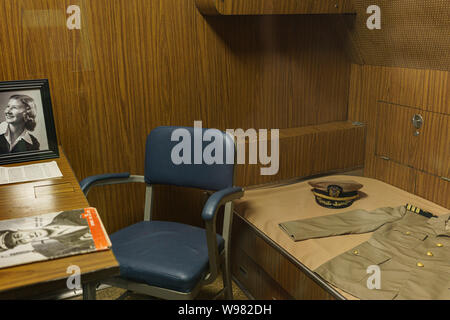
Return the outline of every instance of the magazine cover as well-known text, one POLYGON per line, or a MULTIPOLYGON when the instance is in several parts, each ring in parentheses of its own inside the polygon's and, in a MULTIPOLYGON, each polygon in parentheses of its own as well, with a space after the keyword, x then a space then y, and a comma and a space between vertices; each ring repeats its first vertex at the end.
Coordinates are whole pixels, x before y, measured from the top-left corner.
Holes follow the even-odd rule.
POLYGON ((0 268, 8 267, 38 261, 53 259, 73 255, 107 249, 111 247, 111 243, 95 208, 81 209, 51 213, 30 217, 0 221, 0 268))

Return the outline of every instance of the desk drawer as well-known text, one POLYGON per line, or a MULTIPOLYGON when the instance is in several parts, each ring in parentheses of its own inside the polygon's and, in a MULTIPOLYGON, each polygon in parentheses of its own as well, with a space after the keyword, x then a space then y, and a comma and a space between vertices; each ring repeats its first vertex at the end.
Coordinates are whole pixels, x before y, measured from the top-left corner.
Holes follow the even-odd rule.
POLYGON ((45 185, 35 186, 34 189, 35 197, 37 198, 45 196, 58 194, 63 193, 72 193, 75 191, 73 185, 69 182, 67 183, 62 183, 45 185))
POLYGON ((231 249, 232 253, 232 271, 234 276, 244 285, 251 295, 257 299, 290 299, 290 298, 306 300, 328 300, 336 298, 327 290, 327 285, 322 283, 321 285, 311 278, 311 276, 290 260, 278 249, 270 244, 256 233, 253 227, 246 222, 239 216, 235 214, 234 219, 231 249), (244 272, 247 271, 247 279, 244 272))
POLYGON ((238 248, 238 249, 234 251, 234 255, 232 259, 232 273, 237 279, 256 300, 292 300, 293 298, 282 288, 263 270, 248 257, 243 251, 238 248))

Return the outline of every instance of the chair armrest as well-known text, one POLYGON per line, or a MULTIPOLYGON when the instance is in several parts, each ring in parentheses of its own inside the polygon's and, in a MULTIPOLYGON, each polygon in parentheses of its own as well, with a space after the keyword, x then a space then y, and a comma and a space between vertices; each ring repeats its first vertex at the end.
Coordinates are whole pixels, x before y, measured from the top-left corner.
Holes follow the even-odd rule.
POLYGON ((123 173, 113 173, 90 176, 84 179, 80 182, 80 186, 84 194, 87 195, 91 187, 98 185, 121 184, 121 183, 144 182, 144 176, 136 176, 130 175, 130 173, 125 172, 123 173))
MULTIPOLYGON (((205 222, 206 232, 206 236, 208 251, 210 272, 207 278, 205 279, 206 283, 211 283, 218 275, 220 262, 216 234, 216 214, 218 210, 223 204, 242 197, 244 193, 243 189, 239 187, 231 187, 229 188, 220 190, 212 194, 208 199, 202 211, 202 217, 205 222)), ((224 251, 228 251, 226 247, 224 251)), ((230 212, 231 216, 234 213, 230 212)))
POLYGON ((242 197, 245 191, 240 187, 231 187, 229 188, 220 190, 212 194, 208 199, 204 207, 202 212, 202 216, 203 220, 208 221, 213 220, 214 217, 218 209, 224 204, 230 201, 238 199, 242 197))

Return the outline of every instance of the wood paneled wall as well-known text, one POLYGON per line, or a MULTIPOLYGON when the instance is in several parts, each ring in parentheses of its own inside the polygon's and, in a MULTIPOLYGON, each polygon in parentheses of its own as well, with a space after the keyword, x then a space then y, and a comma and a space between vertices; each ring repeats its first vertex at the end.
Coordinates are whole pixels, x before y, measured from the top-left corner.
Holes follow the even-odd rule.
POLYGON ((366 127, 353 124, 347 121, 339 121, 318 125, 284 129, 280 130, 279 149, 279 169, 276 175, 260 175, 261 168, 274 166, 274 160, 268 165, 255 164, 253 165, 237 165, 237 184, 246 186, 285 181, 293 178, 304 177, 331 172, 339 172, 364 167, 365 141, 365 135, 366 127))
POLYGON ((346 46, 353 61, 361 65, 352 65, 349 104, 349 120, 364 122, 367 126, 365 175, 382 180, 450 208, 450 183, 447 179, 450 175, 450 80, 449 76, 450 66, 450 39, 448 35, 450 31, 450 2, 441 0, 419 1, 399 1, 381 0, 376 3, 368 0, 354 0, 357 15, 345 17, 348 29, 346 46), (371 15, 366 13, 366 9, 375 3, 381 8, 381 30, 369 30, 366 26, 366 20, 371 15), (419 131, 419 135, 415 135, 411 120, 414 114, 420 114, 424 119, 424 125, 419 131))
POLYGON ((370 66, 352 65, 349 104, 349 119, 366 123, 367 129, 365 175, 376 178, 394 185, 444 206, 450 208, 450 131, 450 73, 442 71, 370 66), (419 114, 423 117, 424 123, 417 136, 411 120, 414 114, 419 114))
MULTIPOLYGON (((129 171, 133 174, 143 174, 145 139, 150 130, 159 125, 193 125, 194 120, 202 120, 204 127, 229 128, 290 128, 346 120, 350 66, 338 37, 337 16, 202 17, 193 0, 5 0, 0 5, 0 80, 49 78, 58 138, 79 179, 98 173, 129 171), (70 5, 79 5, 81 9, 81 30, 67 30, 66 25, 66 8, 70 5)), ((106 187, 89 194, 89 203, 98 207, 109 233, 142 219, 144 193, 141 186, 106 187)), ((162 217, 167 210, 173 212, 168 218, 183 216, 186 222, 197 224, 199 220, 199 209, 204 198, 202 192, 181 191, 177 188, 161 187, 156 192, 155 217, 162 217)))

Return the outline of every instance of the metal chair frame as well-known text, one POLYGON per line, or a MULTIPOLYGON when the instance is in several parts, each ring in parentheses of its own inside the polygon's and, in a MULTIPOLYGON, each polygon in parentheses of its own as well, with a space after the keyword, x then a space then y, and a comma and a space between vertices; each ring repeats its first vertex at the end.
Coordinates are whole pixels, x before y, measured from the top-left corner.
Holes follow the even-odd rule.
MULTIPOLYGON (((213 219, 209 220, 205 220, 205 225, 209 259, 209 270, 202 275, 202 280, 189 292, 179 292, 164 288, 152 286, 142 283, 135 282, 118 277, 108 279, 101 282, 102 283, 163 299, 167 299, 188 300, 196 297, 202 286, 209 284, 216 280, 219 273, 220 267, 222 269, 223 283, 224 288, 214 297, 216 298, 224 292, 225 299, 229 300, 233 299, 230 263, 230 252, 231 230, 233 215, 233 200, 242 197, 244 191, 232 194, 221 199, 220 203, 216 208, 213 219), (223 222, 222 236, 225 242, 224 249, 219 253, 216 235, 216 226, 217 212, 223 205, 225 206, 223 222)), ((136 175, 131 175, 127 178, 113 178, 94 182, 84 190, 86 197, 91 187, 116 184, 133 183, 145 183, 144 176, 136 175)), ((144 216, 144 221, 152 221, 153 194, 153 185, 146 184, 144 216)), ((95 299, 96 295, 95 290, 97 284, 92 284, 83 285, 83 299, 95 299)))

